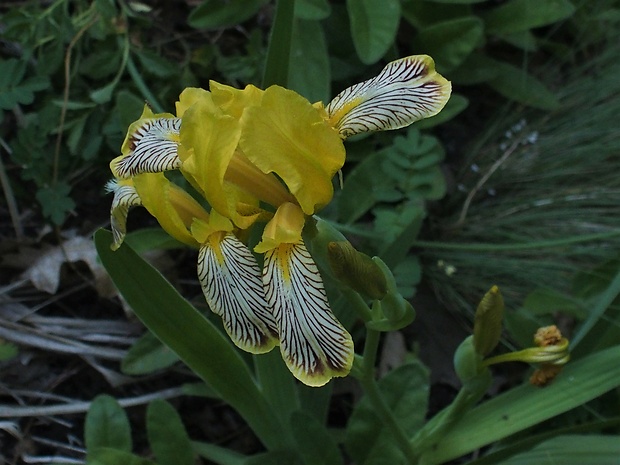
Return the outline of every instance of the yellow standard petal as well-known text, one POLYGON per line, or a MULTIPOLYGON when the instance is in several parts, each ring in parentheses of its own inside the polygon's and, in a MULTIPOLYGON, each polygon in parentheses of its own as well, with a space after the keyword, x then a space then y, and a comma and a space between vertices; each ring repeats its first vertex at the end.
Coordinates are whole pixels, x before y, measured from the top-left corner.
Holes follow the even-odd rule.
POLYGON ((106 186, 106 190, 114 195, 110 211, 110 219, 113 236, 113 242, 111 246, 111 250, 117 250, 123 241, 126 234, 126 222, 130 207, 142 205, 141 199, 135 189, 131 180, 110 180, 106 186))
POLYGON ((196 200, 185 191, 168 180, 163 173, 144 173, 133 178, 134 185, 144 207, 154 216, 165 231, 177 240, 191 246, 196 247, 200 245, 193 237, 189 229, 196 218, 208 221, 209 215, 196 200))
POLYGON ((183 150, 187 150, 189 154, 183 163, 183 171, 191 176, 199 189, 211 206, 221 214, 230 219, 239 227, 246 228, 254 222, 257 215, 248 217, 239 213, 237 207, 239 203, 258 205, 258 200, 253 200, 249 195, 233 184, 225 181, 225 176, 236 150, 241 131, 240 123, 231 116, 225 114, 215 107, 207 100, 200 99, 184 112, 181 134, 181 139, 183 150))
POLYGON ((354 355, 353 343, 350 335, 334 316, 329 306, 320 273, 302 241, 295 244, 283 244, 265 254, 263 274, 267 302, 272 309, 279 327, 281 353, 286 364, 294 376, 309 386, 322 386, 335 377, 344 377, 351 371, 354 355))
POLYGON ((190 87, 183 90, 179 97, 179 101, 176 102, 176 114, 180 119, 184 114, 194 103, 200 101, 208 105, 210 104, 215 110, 215 105, 212 100, 211 93, 201 88, 192 88, 190 87))
POLYGON ((359 133, 396 129, 407 126, 418 120, 435 115, 446 105, 451 92, 451 83, 436 72, 432 58, 426 55, 417 55, 408 57, 388 63, 378 76, 348 88, 336 96, 326 107, 329 123, 338 131, 343 139, 359 133))
POLYGON ((248 85, 242 90, 221 84, 214 81, 210 81, 210 89, 215 103, 222 111, 238 120, 245 109, 251 106, 256 106, 260 104, 264 91, 252 85, 248 85))
POLYGON ((224 328, 234 343, 243 350, 256 354, 268 352, 278 344, 278 333, 274 315, 266 302, 260 269, 250 250, 231 232, 222 231, 210 234, 199 250, 198 263, 198 275, 205 298, 212 311, 222 317, 224 328))
POLYGON ((153 173, 180 168, 181 163, 177 153, 181 120, 168 113, 154 114, 149 107, 145 106, 142 116, 129 127, 122 149, 122 155, 112 160, 109 167, 116 178, 129 178, 141 173, 153 173))
POLYGON ((345 150, 341 139, 322 117, 320 112, 305 99, 296 93, 278 86, 273 86, 264 91, 260 105, 247 107, 241 117, 242 131, 239 146, 248 159, 265 173, 276 173, 285 183, 305 213, 309 215, 326 205, 333 197, 332 177, 343 165, 345 158, 345 150))

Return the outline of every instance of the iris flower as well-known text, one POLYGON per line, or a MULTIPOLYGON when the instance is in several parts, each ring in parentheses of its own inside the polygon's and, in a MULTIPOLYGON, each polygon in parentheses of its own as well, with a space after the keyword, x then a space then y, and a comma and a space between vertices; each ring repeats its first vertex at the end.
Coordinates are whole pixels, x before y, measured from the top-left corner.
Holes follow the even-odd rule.
POLYGON ((110 210, 115 249, 119 247, 125 235, 127 214, 132 206, 143 205, 172 237, 198 249, 198 275, 205 298, 212 311, 221 317, 226 331, 239 348, 255 354, 264 353, 279 345, 283 359, 293 375, 307 385, 321 387, 333 377, 347 376, 355 355, 351 336, 331 311, 319 271, 304 243, 302 232, 306 220, 327 205, 333 197, 333 178, 345 162, 344 139, 359 133, 400 128, 439 112, 449 97, 451 84, 435 72, 433 60, 427 56, 412 56, 389 63, 376 77, 344 90, 326 106, 319 102, 314 105, 295 92, 276 85, 263 90, 250 85, 241 90, 210 81, 210 91, 197 88, 184 89, 176 105, 176 114, 154 113, 146 105, 140 118, 130 126, 119 157, 110 163, 114 178, 107 186, 115 195, 110 210), (193 196, 171 181, 164 173, 177 169, 200 196, 193 196), (266 222, 261 240, 252 250, 246 245, 249 228, 266 222), (256 258, 262 254, 262 270, 256 258))

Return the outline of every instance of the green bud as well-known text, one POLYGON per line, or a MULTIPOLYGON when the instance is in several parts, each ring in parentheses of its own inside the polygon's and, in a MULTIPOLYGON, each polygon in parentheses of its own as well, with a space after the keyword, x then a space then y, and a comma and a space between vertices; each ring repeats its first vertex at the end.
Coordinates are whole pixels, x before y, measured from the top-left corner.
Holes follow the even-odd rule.
POLYGON ((328 244, 328 260, 332 271, 335 277, 341 282, 355 291, 365 295, 374 300, 382 299, 386 295, 387 289, 387 282, 382 270, 369 256, 358 251, 347 241, 333 241, 328 244))
POLYGON ((486 356, 496 347, 500 340, 502 331, 502 324, 504 305, 503 299, 498 286, 493 286, 484 296, 478 306, 475 315, 473 335, 473 342, 476 352, 482 356, 486 356))

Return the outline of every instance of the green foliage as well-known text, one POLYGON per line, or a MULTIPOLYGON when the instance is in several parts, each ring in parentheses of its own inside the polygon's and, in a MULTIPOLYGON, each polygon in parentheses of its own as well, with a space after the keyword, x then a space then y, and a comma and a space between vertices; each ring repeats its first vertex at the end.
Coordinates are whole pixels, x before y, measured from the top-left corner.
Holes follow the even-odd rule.
MULTIPOLYGON (((428 403, 429 372, 418 360, 406 364, 392 371, 378 382, 379 387, 384 394, 384 399, 400 425, 407 434, 411 436, 422 427, 428 403)), ((357 405, 348 422, 345 443, 347 451, 358 464, 402 463, 403 458, 395 439, 384 427, 373 406, 368 398, 363 398, 357 405)))
MULTIPOLYGON (((551 57, 564 65, 576 56, 550 33, 578 12, 569 0, 553 0, 542 5, 528 0, 497 2, 469 0, 351 0, 344 2, 313 0, 247 1, 205 0, 188 15, 186 32, 160 41, 151 25, 149 7, 102 0, 94 2, 60 0, 45 6, 30 4, 3 15, 6 38, 19 45, 19 57, 0 60, 0 108, 11 129, 1 129, 24 181, 30 182, 44 216, 59 225, 77 205, 73 188, 84 171, 106 172, 111 153, 117 154, 127 126, 140 114, 145 98, 156 111, 170 111, 181 88, 215 79, 239 86, 254 83, 289 85, 313 101, 328 102, 334 90, 365 79, 390 59, 409 54, 429 53, 440 71, 462 89, 439 116, 391 135, 369 135, 347 143, 347 165, 343 172, 344 185, 322 219, 303 232, 324 276, 330 276, 319 249, 342 231, 352 232, 360 249, 376 255, 388 283, 388 294, 373 299, 324 278, 332 306, 345 325, 364 335, 363 354, 357 354, 352 372, 365 394, 350 410, 345 430, 330 429, 328 414, 334 382, 320 390, 301 386, 291 377, 277 351, 258 357, 242 356, 221 329, 180 296, 174 288, 132 249, 173 248, 179 244, 151 230, 130 237, 117 252, 110 251, 111 234, 100 230, 94 238, 100 258, 124 298, 150 331, 135 344, 122 362, 123 372, 132 375, 151 373, 182 361, 204 382, 188 386, 185 393, 215 398, 235 409, 266 449, 248 456, 214 444, 192 442, 179 414, 163 399, 149 404, 145 423, 151 460, 134 454, 128 416, 114 399, 104 395, 94 399, 84 426, 88 464, 190 464, 199 456, 217 464, 345 464, 341 448, 358 464, 438 464, 482 450, 479 463, 610 463, 618 457, 617 422, 603 409, 584 405, 614 390, 620 385, 618 333, 620 280, 618 261, 611 261, 593 271, 578 273, 571 288, 560 288, 572 267, 558 267, 562 274, 547 275, 538 251, 525 262, 523 250, 537 250, 532 241, 558 231, 563 236, 551 238, 560 254, 579 256, 594 245, 566 232, 572 224, 580 235, 594 224, 604 231, 615 228, 616 180, 609 148, 614 140, 602 140, 618 112, 601 108, 617 94, 617 70, 590 73, 588 92, 573 90, 558 98, 541 79, 550 76, 530 64, 551 57), (523 302, 522 308, 506 312, 508 334, 526 346, 534 328, 551 321, 558 308, 579 321, 573 342, 574 358, 551 385, 542 390, 523 383, 482 402, 493 375, 480 356, 495 346, 500 330, 494 326, 492 344, 477 353, 473 339, 465 339, 455 355, 455 369, 463 385, 455 399, 435 416, 428 413, 430 373, 412 353, 406 353, 406 362, 377 379, 375 370, 381 334, 409 325, 416 314, 406 298, 414 295, 423 271, 440 290, 451 287, 458 273, 459 298, 474 304, 472 296, 499 276, 528 280, 528 299, 507 284, 513 302, 523 302), (496 208, 487 200, 458 211, 445 235, 467 239, 464 247, 437 253, 443 244, 419 242, 429 203, 440 200, 448 190, 441 167, 446 153, 438 137, 424 131, 458 117, 471 101, 468 85, 481 85, 474 98, 493 88, 494 98, 511 100, 538 110, 555 111, 539 119, 540 129, 552 119, 558 133, 537 147, 538 127, 514 129, 500 142, 487 135, 478 146, 493 142, 487 169, 511 149, 519 152, 486 199, 500 192, 514 203, 496 208), (558 415, 570 416, 578 408, 589 419, 590 431, 572 431, 551 422, 558 415), (548 200, 575 203, 569 219, 545 208, 548 200), (589 173, 575 162, 587 156, 604 166, 606 172, 589 173), (579 179, 589 176, 589 183, 604 187, 594 197, 581 195, 579 179), (516 243, 518 258, 498 259, 493 248, 516 243), (569 137, 573 155, 557 161, 556 145, 569 137), (514 230, 519 213, 543 207, 544 212, 525 216, 526 232, 514 230), (495 235, 479 250, 468 247, 491 231, 495 235), (523 200, 532 184, 550 188, 523 200), (270 38, 262 21, 275 15, 270 38), (408 253, 417 245, 425 262, 408 253), (595 454, 585 455, 582 443, 597 449, 595 454), (589 213, 593 198, 605 200, 589 213), (468 264, 473 271, 464 276, 461 265, 468 264), (496 266, 495 272, 484 274, 485 266, 496 266), (458 218, 463 210, 475 221, 458 218)), ((479 177, 464 183, 475 190, 479 177)), ((506 132, 500 123, 489 128, 506 132)))
MULTIPOLYGON (((288 86, 313 101, 329 102, 334 90, 367 77, 370 65, 408 54, 428 53, 435 58, 439 71, 458 84, 486 84, 506 98, 541 109, 556 109, 557 101, 544 84, 528 71, 525 54, 562 48, 544 35, 540 27, 560 24, 576 13, 570 0, 555 0, 532 8, 529 0, 512 0, 497 5, 486 2, 452 0, 446 3, 439 1, 357 0, 339 4, 321 0, 281 0, 277 8, 295 9, 293 27, 285 24, 279 33, 276 20, 272 34, 290 36, 290 40, 279 36, 267 57, 263 20, 278 11, 266 0, 238 1, 205 0, 188 13, 186 31, 198 30, 198 41, 185 38, 189 35, 163 31, 173 38, 161 41, 149 15, 157 14, 149 6, 102 0, 96 2, 58 0, 46 6, 34 2, 3 14, 4 37, 16 45, 15 57, 0 60, 0 110, 15 113, 15 130, 3 130, 0 135, 12 149, 12 160, 19 168, 23 180, 33 185, 23 202, 38 201, 44 218, 61 225, 75 206, 81 206, 71 189, 80 179, 79 173, 94 170, 103 185, 105 168, 110 153, 117 153, 128 123, 136 119, 145 100, 157 111, 169 110, 183 86, 203 85, 213 78, 232 84, 288 82, 288 86), (213 41, 220 34, 240 24, 246 38, 242 44, 235 38, 213 41), (499 40, 516 47, 511 53, 495 54, 493 43, 499 40), (281 70, 281 76, 262 76, 265 60, 279 64, 266 66, 265 70, 281 70), (405 22, 412 30, 402 33, 405 22), (50 198, 58 199, 53 207, 50 198), (282 67, 290 62, 288 71, 282 67)), ((455 96, 448 109, 433 121, 420 124, 420 128, 446 121, 467 107, 468 99, 455 96)))
POLYGON ((269 416, 268 404, 255 382, 249 370, 232 344, 215 326, 179 295, 169 283, 155 270, 140 258, 127 245, 114 252, 110 249, 111 235, 100 230, 95 237, 98 254, 113 280, 135 312, 156 336, 163 341, 219 395, 238 410, 252 426, 257 435, 270 445, 280 443, 284 438, 276 434, 278 430, 276 419, 269 416), (157 289, 158 306, 152 306, 153 289, 157 289), (205 358, 202 354, 217 354, 217 357, 205 358))
POLYGON ((163 400, 156 400, 149 404, 146 417, 148 438, 152 448, 156 461, 160 465, 192 465, 194 462, 194 456, 191 443, 180 417, 174 408, 167 402, 163 400))
POLYGON ((364 64, 371 64, 376 62, 384 56, 394 41, 398 28, 400 17, 400 2, 396 0, 347 0, 347 8, 350 18, 350 24, 352 37, 358 56, 364 64))
POLYGON ((100 395, 93 401, 86 417, 84 432, 84 441, 89 452, 95 453, 98 449, 107 448, 115 449, 122 452, 130 452, 132 448, 131 432, 128 418, 123 410, 115 399, 107 395, 100 395))
POLYGON ((235 0, 231 1, 219 0, 205 0, 190 13, 188 20, 190 25, 195 28, 202 29, 216 29, 224 27, 229 27, 243 22, 254 16, 257 12, 268 0, 235 0))
POLYGON ((148 331, 139 339, 133 345, 122 360, 121 369, 123 373, 130 375, 148 374, 170 366, 179 360, 179 357, 148 331))

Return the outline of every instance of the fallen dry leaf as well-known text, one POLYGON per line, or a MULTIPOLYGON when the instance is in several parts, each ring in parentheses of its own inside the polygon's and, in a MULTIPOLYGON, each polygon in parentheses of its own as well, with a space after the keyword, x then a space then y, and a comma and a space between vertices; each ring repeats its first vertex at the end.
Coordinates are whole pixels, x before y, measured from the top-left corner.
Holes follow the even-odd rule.
POLYGON ((58 290, 60 283, 60 273, 63 263, 85 262, 93 274, 95 286, 99 294, 105 297, 115 296, 116 292, 104 268, 97 260, 97 253, 93 241, 89 238, 77 236, 66 241, 61 245, 45 250, 21 276, 30 280, 35 288, 54 295, 58 290))

